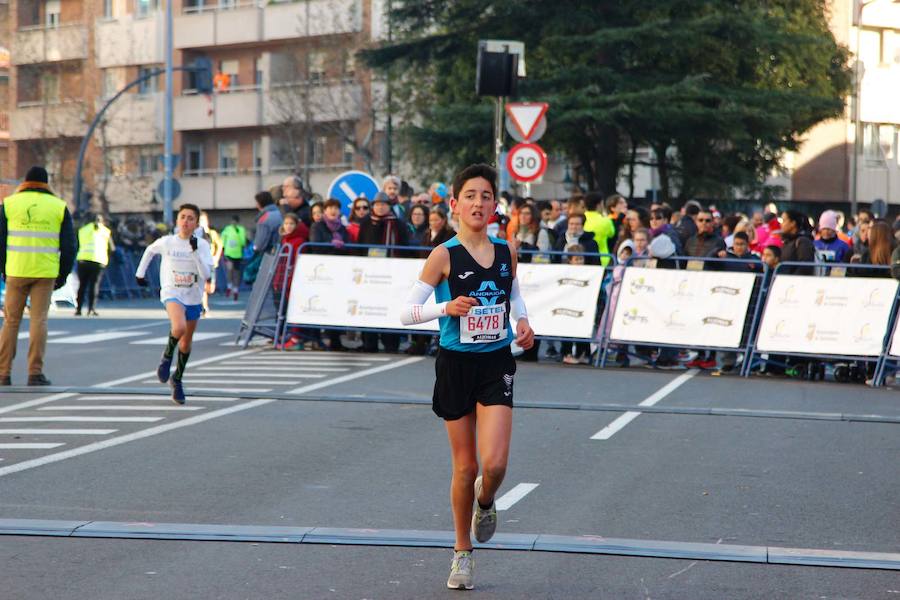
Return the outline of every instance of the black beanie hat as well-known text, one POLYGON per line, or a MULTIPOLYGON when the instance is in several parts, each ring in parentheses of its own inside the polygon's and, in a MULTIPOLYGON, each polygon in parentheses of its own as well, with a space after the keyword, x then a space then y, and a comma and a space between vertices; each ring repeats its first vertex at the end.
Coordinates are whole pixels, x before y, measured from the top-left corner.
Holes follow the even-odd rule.
POLYGON ((32 166, 28 171, 25 177, 25 181, 30 182, 37 182, 47 184, 48 182, 48 175, 47 171, 43 167, 37 166, 32 166))

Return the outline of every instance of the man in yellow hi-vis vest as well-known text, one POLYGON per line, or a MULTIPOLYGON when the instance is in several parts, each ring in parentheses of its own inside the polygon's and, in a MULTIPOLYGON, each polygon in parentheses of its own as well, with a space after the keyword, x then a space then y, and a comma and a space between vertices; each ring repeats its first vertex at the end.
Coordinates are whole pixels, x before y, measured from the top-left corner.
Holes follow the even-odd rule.
POLYGON ((106 227, 103 215, 98 215, 78 230, 77 272, 79 280, 79 286, 77 296, 77 305, 75 316, 81 316, 85 298, 87 299, 88 314, 92 316, 99 316, 94 307, 96 297, 102 273, 109 261, 109 253, 115 250, 111 229, 106 227))
POLYGON ((41 167, 32 167, 14 194, 4 199, 0 213, 0 270, 6 281, 5 318, 0 336, 0 385, 11 386, 11 367, 15 356, 19 328, 27 299, 31 299, 28 364, 28 385, 51 385, 43 373, 43 364, 47 335, 47 318, 53 290, 63 286, 75 260, 76 248, 72 219, 65 202, 54 195, 49 188, 47 171, 41 167))

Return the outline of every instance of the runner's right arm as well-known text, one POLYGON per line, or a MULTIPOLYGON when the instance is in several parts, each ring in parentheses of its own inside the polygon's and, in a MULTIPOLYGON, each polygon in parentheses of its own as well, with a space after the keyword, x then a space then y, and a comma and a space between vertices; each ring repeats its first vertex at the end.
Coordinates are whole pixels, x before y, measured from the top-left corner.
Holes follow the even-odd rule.
POLYGON ((139 281, 144 279, 148 268, 154 256, 161 254, 161 248, 166 238, 165 236, 156 240, 145 249, 136 271, 135 276, 139 281))
POLYGON ((449 253, 443 245, 436 247, 429 255, 419 279, 414 284, 406 303, 401 311, 400 320, 403 325, 412 325, 426 322, 445 316, 462 316, 468 313, 469 309, 478 303, 477 299, 461 296, 451 301, 430 305, 424 304, 434 291, 435 287, 449 275, 449 253))

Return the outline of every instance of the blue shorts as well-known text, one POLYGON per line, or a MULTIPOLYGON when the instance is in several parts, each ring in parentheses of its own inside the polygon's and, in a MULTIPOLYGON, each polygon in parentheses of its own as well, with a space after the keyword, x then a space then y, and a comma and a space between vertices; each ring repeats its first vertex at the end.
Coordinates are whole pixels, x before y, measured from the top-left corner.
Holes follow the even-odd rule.
POLYGON ((163 301, 164 304, 172 303, 176 303, 182 306, 185 310, 185 317, 187 321, 198 321, 202 312, 202 304, 190 305, 186 305, 179 300, 172 298, 168 298, 163 301))

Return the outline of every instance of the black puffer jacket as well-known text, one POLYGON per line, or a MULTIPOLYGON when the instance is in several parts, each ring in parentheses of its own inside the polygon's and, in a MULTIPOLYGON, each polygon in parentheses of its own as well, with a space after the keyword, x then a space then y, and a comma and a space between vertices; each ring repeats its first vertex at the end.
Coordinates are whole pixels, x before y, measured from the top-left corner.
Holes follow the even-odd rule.
MULTIPOLYGON (((805 235, 792 234, 782 233, 783 244, 781 262, 804 262, 815 263, 815 248, 812 239, 805 235)), ((780 268, 778 272, 782 274, 803 275, 810 275, 814 274, 814 267, 812 263, 809 267, 801 266, 784 266, 780 268)))

